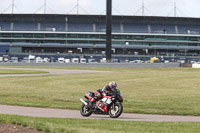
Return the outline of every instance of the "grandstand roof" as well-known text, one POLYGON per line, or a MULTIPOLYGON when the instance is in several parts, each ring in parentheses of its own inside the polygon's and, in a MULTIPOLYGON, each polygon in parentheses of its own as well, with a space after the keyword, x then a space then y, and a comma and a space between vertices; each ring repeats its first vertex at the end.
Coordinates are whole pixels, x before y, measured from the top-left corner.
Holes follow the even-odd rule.
MULTIPOLYGON (((67 16, 67 21, 70 22, 80 22, 78 21, 85 22, 104 22, 106 16, 104 15, 76 15, 52 14, 0 14, 0 21, 38 21, 54 21, 65 22, 67 16)), ((123 16, 117 15, 112 17, 113 21, 113 22, 120 23, 142 23, 149 24, 147 23, 166 24, 177 24, 196 25, 200 25, 200 18, 179 17, 167 17, 149 16, 123 16)))

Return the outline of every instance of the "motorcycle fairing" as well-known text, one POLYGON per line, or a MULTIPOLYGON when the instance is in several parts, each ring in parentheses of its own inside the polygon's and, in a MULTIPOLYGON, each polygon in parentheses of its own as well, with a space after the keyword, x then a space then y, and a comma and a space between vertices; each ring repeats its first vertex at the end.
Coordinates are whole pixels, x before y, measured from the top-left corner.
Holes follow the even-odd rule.
POLYGON ((89 101, 95 100, 92 98, 94 97, 94 93, 92 92, 88 92, 86 93, 85 94, 85 98, 89 99, 89 101))
POLYGON ((101 110, 107 112, 108 110, 107 106, 104 106, 106 105, 100 102, 98 100, 96 104, 98 107, 99 108, 101 108, 101 110))

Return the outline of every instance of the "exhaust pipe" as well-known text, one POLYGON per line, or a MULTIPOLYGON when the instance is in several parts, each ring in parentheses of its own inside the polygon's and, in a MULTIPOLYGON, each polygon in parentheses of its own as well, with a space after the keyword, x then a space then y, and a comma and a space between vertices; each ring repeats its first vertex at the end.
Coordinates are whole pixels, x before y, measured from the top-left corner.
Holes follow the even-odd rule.
POLYGON ((89 104, 86 102, 82 99, 79 100, 83 103, 83 104, 87 106, 89 104))

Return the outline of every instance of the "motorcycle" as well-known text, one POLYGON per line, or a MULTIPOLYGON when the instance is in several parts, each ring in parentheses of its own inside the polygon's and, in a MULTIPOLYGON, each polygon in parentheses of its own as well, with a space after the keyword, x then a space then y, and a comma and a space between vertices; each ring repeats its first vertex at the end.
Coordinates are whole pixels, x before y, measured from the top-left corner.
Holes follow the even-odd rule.
POLYGON ((89 92, 85 93, 85 95, 86 101, 85 101, 82 99, 79 100, 83 103, 80 109, 80 114, 85 117, 89 117, 92 113, 97 114, 103 114, 108 115, 112 118, 118 118, 121 114, 123 111, 123 105, 122 107, 123 98, 122 94, 120 90, 116 89, 116 95, 115 97, 111 96, 106 96, 105 92, 104 94, 103 92, 103 97, 102 99, 91 104, 90 100, 91 101, 93 101, 93 98, 95 98, 94 92, 89 92))

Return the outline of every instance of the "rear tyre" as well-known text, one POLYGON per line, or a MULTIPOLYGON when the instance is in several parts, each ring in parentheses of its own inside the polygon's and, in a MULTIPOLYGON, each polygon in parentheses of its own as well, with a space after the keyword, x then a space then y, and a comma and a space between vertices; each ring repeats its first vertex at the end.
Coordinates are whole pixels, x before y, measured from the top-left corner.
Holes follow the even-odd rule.
POLYGON ((118 118, 121 114, 123 111, 123 107, 121 103, 115 103, 115 106, 113 110, 113 108, 109 110, 109 116, 112 118, 118 118))
POLYGON ((92 109, 84 104, 83 103, 80 109, 80 114, 85 117, 89 117, 92 113, 92 109))

